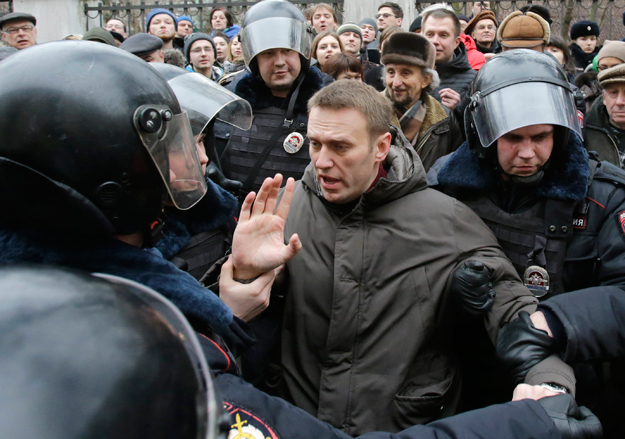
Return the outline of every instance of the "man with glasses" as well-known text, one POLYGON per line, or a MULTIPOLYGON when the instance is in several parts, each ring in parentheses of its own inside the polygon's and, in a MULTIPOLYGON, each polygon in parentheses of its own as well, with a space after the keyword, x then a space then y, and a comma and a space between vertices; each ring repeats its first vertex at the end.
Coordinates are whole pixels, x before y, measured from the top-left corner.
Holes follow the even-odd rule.
POLYGON ((37 32, 36 27, 36 18, 31 14, 20 12, 12 12, 14 13, 7 14, 0 18, 0 26, 2 37, 7 44, 19 50, 30 47, 36 44, 37 32))
POLYGON ((215 45, 212 39, 209 35, 202 33, 196 33, 189 36, 185 39, 184 54, 192 68, 195 72, 199 73, 216 82, 222 77, 224 73, 222 69, 218 67, 215 63, 217 56, 215 45))
POLYGON ((401 26, 403 19, 403 11, 401 7, 396 3, 392 2, 385 2, 380 5, 378 9, 378 13, 376 16, 377 21, 378 29, 381 35, 383 30, 389 27, 396 26, 401 26))

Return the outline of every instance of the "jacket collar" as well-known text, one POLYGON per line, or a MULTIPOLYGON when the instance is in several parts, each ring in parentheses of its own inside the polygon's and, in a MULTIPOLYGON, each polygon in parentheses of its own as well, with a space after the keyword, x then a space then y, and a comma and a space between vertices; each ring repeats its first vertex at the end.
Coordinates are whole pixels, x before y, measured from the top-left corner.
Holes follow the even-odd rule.
MULTIPOLYGON (((568 144, 557 157, 553 157, 543 179, 533 192, 535 196, 551 199, 567 201, 582 201, 586 194, 590 172, 587 152, 578 136, 571 133, 568 144)), ((440 186, 450 188, 482 192, 487 192, 496 187, 500 181, 498 171, 494 169, 470 150, 466 141, 456 152, 452 153, 441 167, 436 178, 440 186)))
MULTIPOLYGON (((270 90, 263 81, 250 72, 246 72, 239 82, 236 84, 234 92, 239 96, 249 102, 253 110, 258 110, 274 106, 276 101, 270 90)), ((296 101, 295 110, 298 112, 307 112, 307 105, 309 98, 322 87, 322 76, 320 70, 313 68, 308 68, 302 83, 299 94, 296 101)))
POLYGON ((468 60, 466 49, 464 43, 460 42, 460 43, 454 52, 454 58, 450 61, 446 63, 437 64, 436 69, 439 74, 439 76, 444 77, 450 76, 459 72, 465 71, 472 68, 468 60))

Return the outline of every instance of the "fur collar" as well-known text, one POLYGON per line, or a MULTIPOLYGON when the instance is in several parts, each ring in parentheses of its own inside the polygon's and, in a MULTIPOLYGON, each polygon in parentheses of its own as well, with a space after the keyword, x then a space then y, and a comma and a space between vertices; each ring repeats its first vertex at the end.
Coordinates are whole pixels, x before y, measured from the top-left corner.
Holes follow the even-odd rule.
MULTIPOLYGON (((265 83, 250 72, 247 72, 236 85, 234 91, 237 95, 249 102, 253 110, 258 110, 270 107, 275 106, 276 100, 265 83)), ((295 111, 306 114, 308 101, 312 95, 321 89, 323 80, 320 70, 313 68, 308 68, 298 95, 295 106, 295 111)))
POLYGON ((0 225, 0 265, 21 263, 55 265, 91 272, 99 272, 115 275, 135 281, 152 288, 169 299, 193 322, 209 326, 219 334, 226 336, 230 333, 229 327, 233 319, 232 311, 211 291, 203 287, 190 275, 178 269, 164 258, 154 249, 143 250, 108 237, 96 237, 74 236, 43 232, 27 229, 0 225))
POLYGON ((193 236, 207 231, 223 228, 234 229, 234 219, 238 213, 238 203, 235 197, 208 179, 207 181, 208 189, 206 194, 198 204, 188 211, 182 211, 172 208, 165 209, 168 217, 163 229, 163 236, 155 246, 162 254, 165 259, 170 259, 187 246, 193 236))
MULTIPOLYGON (((558 200, 582 201, 585 197, 590 173, 588 161, 588 155, 581 141, 577 135, 571 134, 568 144, 558 156, 554 156, 549 167, 540 183, 533 191, 534 196, 558 200)), ((470 151, 466 141, 457 151, 450 155, 446 162, 441 166, 437 176, 438 184, 443 187, 486 192, 493 189, 498 184, 499 180, 497 171, 488 166, 486 162, 470 151)))

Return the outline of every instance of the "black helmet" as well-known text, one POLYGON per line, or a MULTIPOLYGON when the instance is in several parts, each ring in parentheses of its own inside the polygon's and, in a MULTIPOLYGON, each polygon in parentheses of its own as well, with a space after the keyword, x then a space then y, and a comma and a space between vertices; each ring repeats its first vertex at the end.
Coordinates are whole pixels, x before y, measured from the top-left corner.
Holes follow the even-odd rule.
POLYGON ((143 438, 215 438, 223 418, 213 388, 207 365, 195 333, 176 307, 151 289, 134 282, 112 276, 82 274, 64 269, 13 266, 0 269, 0 372, 0 429, 4 438, 40 437, 66 439, 88 437, 143 438))
POLYGON ((285 48, 299 52, 302 63, 302 71, 305 71, 309 64, 312 46, 312 30, 301 10, 287 0, 263 0, 253 6, 246 12, 241 33, 241 40, 243 56, 246 64, 254 74, 258 74, 258 68, 254 58, 263 51, 276 48, 285 48))
POLYGON ((508 132, 530 125, 549 124, 564 128, 557 130, 566 138, 554 139, 554 146, 563 146, 570 131, 574 131, 581 137, 578 115, 570 85, 564 72, 555 58, 536 51, 525 49, 516 49, 498 54, 481 68, 472 84, 471 101, 465 111, 465 129, 470 148, 481 157, 490 160, 496 160, 495 148, 490 148, 497 139, 508 132))
POLYGON ((59 231, 115 235, 131 234, 143 230, 159 216, 168 191, 177 207, 190 208, 206 191, 188 120, 167 82, 148 64, 126 52, 103 44, 81 41, 64 41, 35 46, 11 57, 0 64, 0 213, 0 220, 59 231))

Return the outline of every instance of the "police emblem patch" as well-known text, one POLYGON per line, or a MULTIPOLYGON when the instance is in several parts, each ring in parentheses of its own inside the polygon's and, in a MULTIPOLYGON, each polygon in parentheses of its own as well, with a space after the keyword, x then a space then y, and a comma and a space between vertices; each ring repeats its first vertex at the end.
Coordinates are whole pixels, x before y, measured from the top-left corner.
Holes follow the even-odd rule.
POLYGON ((547 271, 543 268, 536 265, 532 265, 525 270, 524 277, 524 284, 536 297, 540 297, 544 296, 548 293, 549 289, 549 275, 547 271))
POLYGON ((288 135, 284 141, 283 146, 286 152, 290 154, 294 154, 298 152, 302 147, 304 143, 304 139, 303 135, 297 132, 293 132, 288 135))
POLYGON ((230 415, 232 424, 228 435, 228 439, 279 439, 279 436, 263 420, 249 412, 228 402, 224 402, 224 406, 230 415))
POLYGON ((620 231, 623 238, 625 239, 625 211, 621 211, 616 213, 615 216, 620 231))

